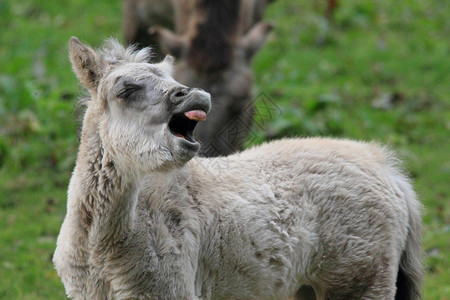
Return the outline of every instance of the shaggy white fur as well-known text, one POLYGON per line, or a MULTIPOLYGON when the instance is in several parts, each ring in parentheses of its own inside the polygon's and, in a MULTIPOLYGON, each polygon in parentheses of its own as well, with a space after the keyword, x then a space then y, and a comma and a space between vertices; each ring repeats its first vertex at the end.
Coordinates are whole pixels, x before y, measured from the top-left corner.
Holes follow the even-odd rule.
POLYGON ((409 181, 399 169, 394 154, 374 143, 319 138, 282 140, 265 144, 231 156, 212 159, 194 157, 200 146, 190 135, 196 123, 182 116, 186 112, 196 110, 209 111, 210 95, 200 90, 187 88, 174 81, 168 73, 173 61, 169 58, 159 64, 147 64, 147 51, 135 53, 110 40, 99 53, 71 38, 70 55, 74 70, 81 82, 90 90, 92 98, 87 104, 76 166, 69 186, 67 212, 57 243, 54 262, 69 297, 76 299, 285 299, 296 294, 302 285, 313 287, 316 299, 419 299, 422 274, 420 238, 421 232, 420 206, 409 181))

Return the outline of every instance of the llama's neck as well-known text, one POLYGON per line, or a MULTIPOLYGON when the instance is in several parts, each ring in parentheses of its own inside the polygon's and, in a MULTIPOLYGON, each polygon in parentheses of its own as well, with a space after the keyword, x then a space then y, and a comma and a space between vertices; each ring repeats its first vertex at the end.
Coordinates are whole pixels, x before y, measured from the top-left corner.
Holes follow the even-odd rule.
POLYGON ((78 190, 79 192, 81 224, 88 230, 90 242, 96 242, 91 239, 97 239, 102 242, 101 244, 107 247, 106 241, 113 243, 119 240, 123 240, 129 232, 133 219, 135 207, 137 200, 139 187, 139 183, 134 176, 119 171, 111 155, 104 150, 98 135, 92 135, 82 141, 74 174, 80 177, 77 181, 79 185, 78 190))

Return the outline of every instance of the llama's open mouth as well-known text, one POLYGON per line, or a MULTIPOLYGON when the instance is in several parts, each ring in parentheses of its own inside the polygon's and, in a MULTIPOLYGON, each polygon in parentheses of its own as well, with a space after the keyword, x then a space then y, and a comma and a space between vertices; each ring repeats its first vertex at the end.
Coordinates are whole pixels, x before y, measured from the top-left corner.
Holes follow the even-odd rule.
POLYGON ((196 126, 198 122, 206 120, 206 112, 199 110, 194 110, 183 113, 174 114, 169 122, 168 126, 172 134, 177 137, 182 138, 194 144, 196 141, 194 137, 194 131, 196 126))

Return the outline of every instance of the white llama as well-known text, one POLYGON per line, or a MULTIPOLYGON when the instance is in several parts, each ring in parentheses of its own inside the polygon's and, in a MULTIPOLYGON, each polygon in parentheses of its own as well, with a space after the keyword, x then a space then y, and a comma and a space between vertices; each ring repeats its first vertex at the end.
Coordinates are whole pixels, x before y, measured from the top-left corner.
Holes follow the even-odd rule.
POLYGON ((171 78, 172 58, 168 57, 159 63, 150 65, 148 49, 137 51, 126 49, 112 39, 97 52, 73 37, 70 42, 70 58, 77 77, 89 89, 90 95, 83 121, 79 151, 68 192, 67 213, 58 239, 53 261, 70 298, 81 299, 285 299, 296 294, 301 286, 307 285, 313 287, 316 299, 419 299, 422 275, 420 236, 421 232, 420 205, 407 178, 402 174, 392 153, 375 144, 333 139, 287 139, 269 143, 231 156, 212 159, 194 157, 201 145, 192 136, 197 122, 205 119, 210 107, 210 95, 204 91, 183 86, 171 78))

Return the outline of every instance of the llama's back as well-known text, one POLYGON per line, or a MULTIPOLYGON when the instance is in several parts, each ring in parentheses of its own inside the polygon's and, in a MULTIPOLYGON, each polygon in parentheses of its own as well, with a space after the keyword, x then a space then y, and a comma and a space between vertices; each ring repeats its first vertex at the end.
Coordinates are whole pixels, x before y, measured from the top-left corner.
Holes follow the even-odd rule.
MULTIPOLYGON (((270 183, 277 184, 277 181, 294 181, 301 176, 304 184, 312 180, 320 182, 321 178, 314 175, 326 175, 328 180, 340 181, 345 179, 358 181, 362 180, 371 181, 381 181, 386 187, 402 193, 399 197, 411 198, 411 209, 420 207, 410 183, 399 166, 398 160, 392 151, 375 143, 367 143, 350 140, 342 140, 323 138, 307 138, 303 139, 286 139, 265 143, 236 154, 224 157, 212 158, 197 158, 188 163, 190 168, 204 185, 221 185, 230 186, 230 183, 242 184, 246 187, 251 188, 258 185, 270 183)), ((403 206, 405 201, 400 201, 403 206)), ((299 185, 300 181, 294 184, 299 185)))
POLYGON ((330 169, 334 168, 339 169, 344 165, 349 166, 354 166, 360 168, 363 172, 368 171, 371 173, 380 171, 387 172, 395 171, 399 176, 403 178, 402 174, 397 167, 397 160, 394 154, 385 148, 380 146, 376 143, 369 143, 338 139, 322 138, 299 138, 295 139, 284 139, 263 144, 235 154, 233 155, 211 159, 207 158, 197 158, 189 164, 196 170, 207 170, 209 175, 220 181, 222 177, 232 176, 233 178, 240 177, 239 174, 252 174, 263 169, 270 173, 282 172, 287 169, 291 173, 307 172, 306 168, 326 168, 330 169), (325 161, 327 165, 322 164, 325 161))

